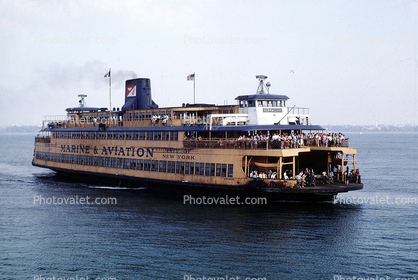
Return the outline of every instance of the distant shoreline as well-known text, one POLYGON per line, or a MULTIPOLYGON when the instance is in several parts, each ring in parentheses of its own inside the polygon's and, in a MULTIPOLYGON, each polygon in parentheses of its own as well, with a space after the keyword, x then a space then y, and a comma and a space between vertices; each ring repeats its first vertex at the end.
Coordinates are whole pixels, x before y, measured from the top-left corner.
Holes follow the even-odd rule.
POLYGON ((418 132, 418 126, 408 125, 377 125, 373 126, 359 125, 354 126, 352 125, 324 125, 323 127, 327 130, 325 131, 334 132, 360 132, 364 133, 373 132, 404 132, 402 133, 409 132, 418 132))

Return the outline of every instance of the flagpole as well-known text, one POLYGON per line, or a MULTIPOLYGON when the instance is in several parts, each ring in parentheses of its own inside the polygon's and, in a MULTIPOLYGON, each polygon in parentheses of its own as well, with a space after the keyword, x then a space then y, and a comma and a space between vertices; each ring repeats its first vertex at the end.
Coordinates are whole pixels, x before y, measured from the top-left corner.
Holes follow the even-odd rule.
POLYGON ((109 68, 109 111, 113 110, 111 108, 111 68, 109 68))
POLYGON ((196 104, 196 72, 193 72, 193 103, 196 104))

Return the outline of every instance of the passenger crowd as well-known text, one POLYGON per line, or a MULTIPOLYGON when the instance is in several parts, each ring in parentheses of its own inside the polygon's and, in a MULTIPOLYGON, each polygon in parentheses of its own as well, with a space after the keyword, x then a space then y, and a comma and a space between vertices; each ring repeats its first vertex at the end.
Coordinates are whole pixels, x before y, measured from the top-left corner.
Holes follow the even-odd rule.
MULTIPOLYGON (((309 185, 315 185, 316 178, 314 172, 314 171, 311 167, 311 169, 306 168, 305 171, 302 171, 295 176, 295 178, 299 187, 303 187, 309 185)), ((250 178, 267 179, 273 179, 271 180, 279 179, 277 176, 277 172, 273 172, 272 170, 268 170, 268 173, 263 172, 259 172, 255 168, 250 174, 250 178)), ((286 180, 293 179, 291 175, 291 171, 290 170, 286 170, 283 174, 283 179, 286 180)), ((334 176, 331 173, 330 176, 334 176)))
POLYGON ((163 125, 166 125, 169 118, 169 116, 167 115, 160 116, 162 115, 160 115, 156 116, 158 115, 153 115, 151 119, 152 124, 154 124, 158 123, 159 120, 161 120, 163 125))
MULTIPOLYGON (((297 182, 297 187, 314 186, 318 183, 323 184, 333 184, 337 179, 337 173, 341 171, 335 165, 328 174, 324 171, 319 175, 315 174, 313 168, 307 168, 303 171, 299 172, 294 178, 297 182)), ((355 172, 353 168, 350 172, 348 166, 347 169, 344 173, 344 178, 339 178, 339 180, 344 182, 351 183, 360 183, 361 179, 359 168, 355 172)), ((279 179, 276 173, 269 169, 267 173, 263 172, 259 172, 256 168, 250 172, 249 178, 268 179, 272 179, 274 180, 279 179)), ((286 180, 293 179, 291 172, 291 170, 285 170, 282 179, 286 180)))
POLYGON ((200 136, 197 137, 184 135, 185 145, 186 147, 193 146, 212 148, 226 148, 259 149, 266 149, 267 145, 269 149, 283 149, 298 148, 304 146, 331 147, 349 147, 344 134, 340 133, 316 133, 300 134, 292 133, 276 134, 274 133, 273 135, 259 134, 252 136, 248 136, 242 135, 237 138, 221 139, 213 137, 212 140, 204 139, 200 136))
MULTIPOLYGON (((241 136, 238 139, 238 141, 248 141, 252 144, 252 148, 257 148, 259 143, 269 143, 269 148, 283 149, 292 148, 298 148, 302 146, 332 147, 340 147, 344 145, 345 136, 341 133, 319 133, 297 134, 293 133, 289 134, 274 134, 269 136, 261 134, 262 135, 257 134, 251 137, 241 136)), ((261 147, 265 148, 265 145, 261 147)))

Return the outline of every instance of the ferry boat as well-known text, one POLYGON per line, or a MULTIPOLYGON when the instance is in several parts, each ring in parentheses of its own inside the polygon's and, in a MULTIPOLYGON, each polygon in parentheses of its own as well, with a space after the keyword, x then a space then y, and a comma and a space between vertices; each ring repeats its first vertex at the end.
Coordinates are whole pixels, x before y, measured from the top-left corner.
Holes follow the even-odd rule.
POLYGON ((284 95, 270 94, 270 82, 264 83, 268 76, 258 75, 259 84, 255 92, 235 97, 237 105, 187 104, 177 107, 160 108, 152 99, 150 78, 140 78, 125 81, 125 104, 119 109, 88 107, 84 104, 86 96, 81 94, 78 107, 66 108, 66 116, 45 117, 41 130, 36 137, 32 165, 47 168, 57 172, 81 178, 92 178, 105 182, 160 190, 199 191, 215 193, 239 193, 263 196, 273 200, 293 200, 322 201, 333 200, 337 194, 363 188, 359 174, 355 175, 349 169, 356 170, 356 148, 349 146, 349 139, 344 139, 341 134, 326 135, 322 126, 312 124, 308 108, 286 107, 289 98, 284 95))

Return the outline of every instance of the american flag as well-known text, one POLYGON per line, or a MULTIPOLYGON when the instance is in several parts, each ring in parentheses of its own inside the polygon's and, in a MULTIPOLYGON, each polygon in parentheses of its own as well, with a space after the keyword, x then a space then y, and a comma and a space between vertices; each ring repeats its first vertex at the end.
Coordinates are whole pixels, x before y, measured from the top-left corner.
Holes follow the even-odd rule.
POLYGON ((194 72, 193 74, 188 75, 187 77, 187 81, 193 81, 195 76, 194 72))
POLYGON ((103 76, 106 77, 110 77, 110 69, 109 72, 108 72, 103 76))

